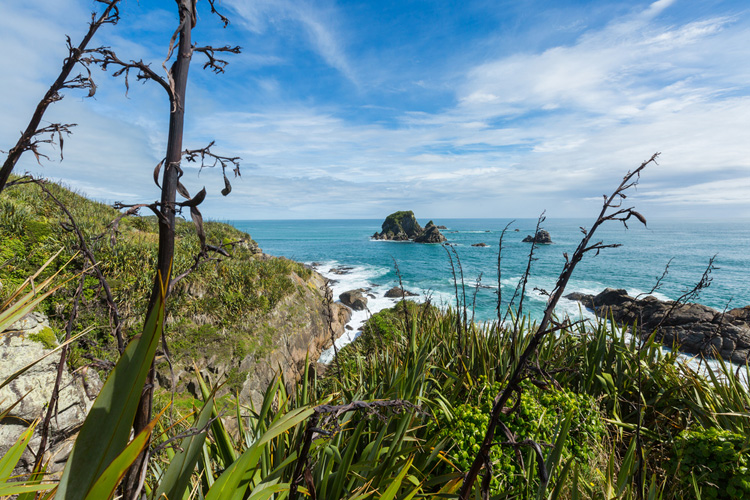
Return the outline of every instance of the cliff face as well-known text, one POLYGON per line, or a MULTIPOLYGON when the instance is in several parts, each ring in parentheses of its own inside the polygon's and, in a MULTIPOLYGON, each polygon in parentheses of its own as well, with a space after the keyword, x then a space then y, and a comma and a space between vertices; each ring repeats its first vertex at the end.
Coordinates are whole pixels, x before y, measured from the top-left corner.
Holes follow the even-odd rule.
MULTIPOLYGON (((325 298, 326 283, 322 276, 314 272, 305 278, 291 272, 288 278, 294 282, 294 291, 279 301, 271 311, 259 317, 248 318, 241 334, 225 335, 223 339, 214 337, 203 339, 206 349, 195 349, 193 345, 186 348, 191 354, 187 357, 184 352, 173 365, 177 393, 189 392, 196 397, 201 397, 194 372, 194 366, 212 382, 228 380, 224 392, 233 392, 238 394, 242 403, 258 405, 262 403, 262 395, 269 383, 282 371, 289 390, 303 376, 306 361, 314 365, 323 350, 331 345, 333 337, 338 338, 344 333, 346 324, 351 316, 351 310, 340 304, 332 303, 330 326, 325 298), (250 348, 239 349, 236 344, 248 341, 250 348)), ((157 384, 166 389, 172 389, 172 380, 168 364, 163 361, 157 366, 157 384)), ((200 337, 193 342, 201 342, 200 337)))

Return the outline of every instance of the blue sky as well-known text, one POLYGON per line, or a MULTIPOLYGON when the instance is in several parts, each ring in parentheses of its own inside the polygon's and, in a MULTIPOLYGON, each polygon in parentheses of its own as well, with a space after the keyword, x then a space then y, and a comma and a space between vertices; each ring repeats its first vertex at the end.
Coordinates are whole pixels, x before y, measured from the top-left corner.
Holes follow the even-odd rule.
MULTIPOLYGON (((216 3, 232 22, 226 30, 209 12, 207 0, 198 0, 199 18, 193 37, 199 45, 241 45, 243 53, 232 57, 224 75, 202 71, 203 56, 195 54, 187 95, 186 148, 198 148, 215 139, 215 152, 242 157, 242 177, 233 181, 234 192, 223 199, 220 173, 186 166, 185 184, 194 192, 205 186, 210 193, 202 209, 205 217, 215 219, 330 218, 380 218, 398 209, 413 209, 419 217, 535 217, 544 209, 550 217, 594 217, 603 193, 613 190, 625 172, 660 150, 659 166, 649 167, 630 201, 649 217, 750 217, 750 5, 741 0, 583 1, 447 1, 221 0, 216 3)), ((47 112, 48 121, 79 124, 65 143, 65 160, 44 162, 41 168, 28 156, 16 167, 56 179, 102 201, 149 202, 159 197, 150 175, 164 154, 169 106, 161 87, 133 82, 127 97, 122 80, 94 69, 98 92, 92 100, 73 90, 47 112)), ((0 0, 3 75, 0 79, 0 149, 9 149, 61 65, 66 33, 77 43, 96 4, 80 0, 0 0)), ((122 59, 143 59, 159 69, 177 17, 173 1, 123 0, 121 24, 101 28, 93 44, 112 46, 122 59)))

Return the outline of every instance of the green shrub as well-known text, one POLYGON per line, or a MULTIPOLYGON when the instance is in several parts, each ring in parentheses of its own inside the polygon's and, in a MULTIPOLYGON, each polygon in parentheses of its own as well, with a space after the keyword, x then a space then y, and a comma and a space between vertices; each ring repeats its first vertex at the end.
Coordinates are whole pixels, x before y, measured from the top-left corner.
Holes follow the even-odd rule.
MULTIPOLYGON (((596 456, 605 433, 605 424, 593 398, 585 394, 577 394, 565 389, 557 390, 543 390, 525 381, 522 385, 521 401, 517 411, 500 419, 515 435, 518 442, 531 438, 539 443, 554 444, 556 428, 568 412, 572 412, 572 424, 563 453, 564 461, 571 458, 585 470, 596 456)), ((438 431, 441 438, 447 438, 453 442, 451 457, 459 471, 468 470, 477 454, 487 429, 495 396, 503 389, 499 383, 488 384, 483 376, 477 382, 469 397, 475 401, 460 405, 454 411, 453 418, 444 414, 438 418, 438 431)), ((494 493, 521 486, 524 473, 517 461, 516 454, 511 447, 495 445, 492 449, 493 475, 490 487, 494 493)), ((495 435, 495 443, 507 442, 507 438, 499 426, 495 435)), ((528 448, 519 450, 524 456, 528 455, 528 448)))
POLYGON ((685 491, 685 498, 697 498, 691 475, 695 477, 695 483, 703 487, 700 493, 701 498, 716 499, 742 499, 750 497, 750 477, 749 458, 750 444, 747 438, 731 431, 714 428, 700 428, 691 431, 685 430, 676 437, 674 447, 674 455, 670 464, 670 470, 679 480, 685 491))

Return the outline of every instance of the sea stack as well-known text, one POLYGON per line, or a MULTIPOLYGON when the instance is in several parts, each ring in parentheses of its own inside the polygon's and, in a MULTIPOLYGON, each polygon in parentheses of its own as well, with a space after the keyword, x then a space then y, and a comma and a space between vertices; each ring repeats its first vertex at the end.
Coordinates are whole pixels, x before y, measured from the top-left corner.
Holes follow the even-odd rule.
POLYGON ((521 241, 526 242, 534 242, 538 244, 551 244, 552 240, 550 234, 545 230, 541 229, 535 236, 530 235, 526 237, 521 241))
POLYGON ((391 214, 386 218, 381 227, 381 232, 373 234, 372 238, 378 240, 407 241, 413 241, 419 243, 441 243, 447 240, 440 232, 437 226, 431 221, 423 228, 420 226, 415 217, 413 211, 399 211, 391 214))

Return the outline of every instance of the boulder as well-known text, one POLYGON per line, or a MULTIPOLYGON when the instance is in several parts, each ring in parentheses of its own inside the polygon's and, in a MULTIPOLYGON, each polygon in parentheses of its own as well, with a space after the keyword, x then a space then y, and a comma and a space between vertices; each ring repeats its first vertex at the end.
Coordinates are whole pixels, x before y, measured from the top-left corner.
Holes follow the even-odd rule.
POLYGON ((347 306, 354 310, 365 310, 367 306, 368 299, 364 294, 364 289, 356 289, 347 291, 339 295, 339 298, 342 303, 347 306))
POLYGON ((750 326, 747 321, 750 316, 750 306, 731 310, 723 314, 709 307, 694 303, 683 304, 672 301, 662 301, 650 295, 641 299, 630 297, 625 290, 608 288, 595 296, 577 293, 568 294, 565 298, 578 301, 602 318, 613 318, 617 323, 625 325, 641 324, 644 337, 656 330, 656 339, 669 346, 675 346, 682 351, 693 354, 718 355, 733 362, 745 363, 750 353, 750 326))
POLYGON ((441 230, 445 230, 448 228, 444 225, 437 225, 436 227, 441 230))
POLYGON ((481 242, 480 243, 476 243, 471 245, 473 247, 485 247, 489 246, 485 243, 481 242))
POLYGON ((526 237, 521 241, 526 242, 534 242, 537 244, 551 244, 552 242, 550 234, 546 230, 540 229, 535 236, 530 235, 526 237))
POLYGON ((388 298, 402 298, 403 295, 407 297, 412 296, 418 296, 418 294, 409 291, 404 289, 402 294, 402 290, 399 286, 395 286, 387 291, 384 296, 388 298))
POLYGON ((343 275, 350 274, 351 272, 354 268, 350 266, 340 266, 329 269, 329 273, 337 275, 343 275))
POLYGON ((417 243, 441 243, 446 241, 446 237, 442 235, 437 227, 430 221, 425 227, 423 232, 413 240, 417 243))

